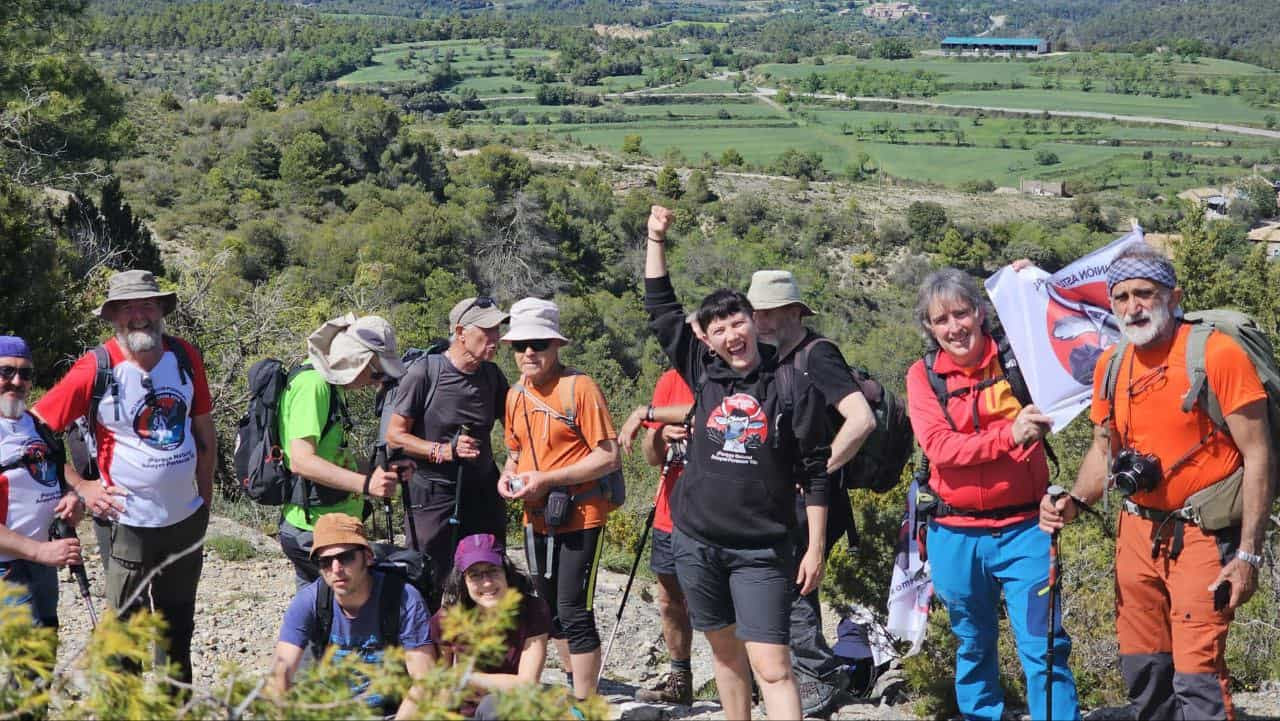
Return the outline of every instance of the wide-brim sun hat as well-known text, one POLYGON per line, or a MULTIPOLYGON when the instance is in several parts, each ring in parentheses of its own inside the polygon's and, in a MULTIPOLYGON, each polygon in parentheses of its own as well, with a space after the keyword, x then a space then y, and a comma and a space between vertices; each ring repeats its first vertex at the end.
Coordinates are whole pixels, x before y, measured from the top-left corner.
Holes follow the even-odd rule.
POLYGON ((801 307, 803 316, 817 315, 801 298, 798 287, 791 272, 783 270, 762 270, 753 273, 750 286, 747 293, 747 298, 755 310, 766 310, 779 308, 794 304, 801 307))
POLYGON ((358 317, 351 313, 328 321, 307 338, 308 359, 315 370, 321 373, 329 384, 343 386, 355 381, 376 356, 383 373, 392 378, 401 378, 406 370, 399 356, 394 330, 384 318, 374 315, 358 317))
POLYGON ((519 300, 510 307, 510 325, 507 333, 500 338, 503 342, 556 339, 566 343, 570 342, 560 331, 560 316, 558 308, 554 302, 531 297, 519 300))
POLYGON ((161 291, 153 273, 145 270, 128 270, 113 274, 109 279, 106 299, 93 311, 94 316, 105 319, 104 312, 111 303, 135 300, 154 299, 160 300, 164 315, 168 315, 176 308, 177 296, 174 291, 161 291))

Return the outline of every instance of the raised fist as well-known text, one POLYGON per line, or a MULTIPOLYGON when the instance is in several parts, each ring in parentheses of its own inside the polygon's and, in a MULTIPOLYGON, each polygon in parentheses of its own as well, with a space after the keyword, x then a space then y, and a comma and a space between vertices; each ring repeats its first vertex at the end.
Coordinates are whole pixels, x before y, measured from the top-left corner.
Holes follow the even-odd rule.
POLYGON ((647 223, 647 229, 648 237, 660 241, 665 239, 665 235, 674 217, 674 211, 663 206, 657 205, 653 205, 647 223))

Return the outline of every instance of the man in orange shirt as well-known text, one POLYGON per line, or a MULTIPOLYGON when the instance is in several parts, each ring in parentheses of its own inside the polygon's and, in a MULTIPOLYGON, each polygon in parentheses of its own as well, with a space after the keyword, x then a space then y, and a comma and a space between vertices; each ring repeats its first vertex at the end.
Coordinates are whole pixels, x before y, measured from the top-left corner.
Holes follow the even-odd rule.
POLYGON ((1116 348, 1106 350, 1096 366, 1091 418, 1095 424, 1093 443, 1082 464, 1071 497, 1041 499, 1040 528, 1050 533, 1076 517, 1079 505, 1097 502, 1110 479, 1126 497, 1119 521, 1116 548, 1116 604, 1121 670, 1138 719, 1234 719, 1224 653, 1233 611, 1254 593, 1274 470, 1265 392, 1249 357, 1239 345, 1221 333, 1210 334, 1205 351, 1208 391, 1219 401, 1226 428, 1217 427, 1201 407, 1205 394, 1188 413, 1182 411, 1184 394, 1188 393, 1187 348, 1190 326, 1180 320, 1181 293, 1173 267, 1163 255, 1142 243, 1125 248, 1112 262, 1106 278, 1113 311, 1127 340, 1111 394, 1104 377, 1116 348), (1191 496, 1217 483, 1241 482, 1242 519, 1226 528, 1206 531, 1181 512, 1191 496))
POLYGON ((606 519, 613 507, 598 481, 621 467, 615 432, 603 395, 593 380, 561 364, 558 349, 569 341, 559 330, 559 308, 551 301, 527 297, 511 306, 509 332, 500 339, 512 347, 522 379, 508 393, 505 412, 505 440, 509 453, 498 488, 502 497, 521 500, 525 503, 526 551, 539 596, 546 600, 553 613, 552 635, 576 697, 582 700, 595 692, 601 661, 600 641, 593 612, 593 596, 606 519), (564 500, 568 507, 557 524, 546 522, 564 500))

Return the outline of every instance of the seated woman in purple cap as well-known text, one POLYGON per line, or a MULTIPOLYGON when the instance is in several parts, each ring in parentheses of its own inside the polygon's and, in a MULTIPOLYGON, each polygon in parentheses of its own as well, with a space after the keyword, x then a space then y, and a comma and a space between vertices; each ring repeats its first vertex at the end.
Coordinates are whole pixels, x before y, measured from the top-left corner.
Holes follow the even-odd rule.
MULTIPOLYGON (((459 710, 464 716, 479 719, 497 719, 497 703, 490 691, 500 691, 539 682, 544 665, 551 626, 551 613, 545 601, 533 595, 531 581, 511 563, 503 553, 495 547, 495 537, 490 534, 475 534, 463 538, 455 551, 453 570, 445 581, 441 608, 430 620, 430 638, 444 639, 442 623, 444 616, 454 607, 494 609, 509 589, 517 590, 522 597, 515 627, 508 633, 506 654, 499 663, 477 663, 468 680, 474 694, 459 710)), ((451 666, 465 649, 438 640, 439 661, 451 666)))

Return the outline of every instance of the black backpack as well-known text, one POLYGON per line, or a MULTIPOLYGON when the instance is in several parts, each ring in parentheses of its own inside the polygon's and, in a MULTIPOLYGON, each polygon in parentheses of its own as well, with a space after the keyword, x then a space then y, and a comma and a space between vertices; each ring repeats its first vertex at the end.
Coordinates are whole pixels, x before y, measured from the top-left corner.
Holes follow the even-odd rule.
MULTIPOLYGON (((878 493, 885 493, 897 486, 901 479, 902 471, 914 452, 914 436, 904 401, 876 380, 866 370, 850 366, 851 376, 865 397, 873 413, 875 427, 855 456, 840 472, 843 489, 869 489, 878 493)), ((795 351, 791 365, 800 373, 807 374, 809 354, 816 343, 836 343, 822 336, 815 336, 795 351)))
MULTIPOLYGON (((426 603, 428 614, 434 614, 439 607, 440 595, 432 575, 432 564, 426 554, 385 543, 373 543, 375 562, 372 569, 383 574, 378 613, 379 625, 379 642, 382 648, 400 645, 400 608, 405 586, 410 585, 418 591, 426 603)), ((332 590, 323 580, 318 583, 315 606, 316 621, 309 638, 312 655, 318 659, 323 656, 331 638, 334 599, 332 590)))
MULTIPOLYGON (((260 505, 275 506, 290 503, 307 508, 312 504, 313 484, 302 478, 302 483, 294 483, 295 477, 285 462, 279 434, 279 402, 291 380, 300 373, 311 368, 309 364, 297 366, 286 373, 283 362, 269 357, 254 364, 248 373, 249 404, 238 424, 234 452, 234 466, 241 488, 248 497, 260 505)), ((351 425, 346 410, 335 389, 331 388, 328 414, 321 438, 338 422, 348 429, 351 425)), ((344 492, 334 491, 340 497, 346 496, 344 492)))
MULTIPOLYGON (((441 369, 440 363, 445 361, 442 355, 449 347, 448 341, 438 340, 430 344, 426 349, 410 348, 406 350, 401 359, 407 371, 410 367, 419 362, 428 362, 427 374, 430 383, 423 409, 429 408, 437 391, 441 369)), ((386 433, 393 410, 395 394, 401 379, 387 379, 380 387, 375 397, 375 412, 380 419, 375 454, 381 449, 386 449, 386 433)))
MULTIPOLYGON (((96 431, 96 420, 101 402, 108 394, 119 398, 119 384, 113 373, 110 356, 105 346, 100 344, 91 350, 96 360, 95 376, 88 413, 74 421, 66 436, 66 450, 71 463, 84 480, 97 480, 101 477, 96 458, 97 444, 96 431)), ((163 342, 176 357, 181 382, 190 383, 194 377, 193 366, 184 344, 172 336, 164 335, 163 342)))

